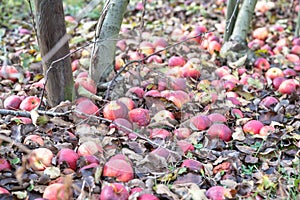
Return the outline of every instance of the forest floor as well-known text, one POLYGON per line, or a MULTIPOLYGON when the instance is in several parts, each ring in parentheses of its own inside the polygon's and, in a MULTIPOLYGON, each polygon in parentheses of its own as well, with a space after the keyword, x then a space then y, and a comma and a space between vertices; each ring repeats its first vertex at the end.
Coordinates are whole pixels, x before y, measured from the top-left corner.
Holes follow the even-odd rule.
MULTIPOLYGON (((0 199, 26 199, 49 198, 46 193, 56 194, 56 188, 47 186, 55 184, 64 190, 64 199, 101 199, 110 198, 121 199, 227 199, 299 199, 300 185, 300 98, 299 76, 300 70, 300 39, 294 38, 298 7, 289 1, 258 1, 248 39, 249 46, 257 56, 266 60, 247 63, 231 63, 220 57, 218 50, 223 43, 223 35, 225 28, 226 1, 148 0, 146 5, 131 0, 124 18, 116 53, 116 70, 122 70, 109 92, 100 88, 91 102, 98 110, 95 114, 88 113, 91 104, 86 104, 80 109, 80 101, 88 101, 78 94, 75 102, 63 102, 55 108, 49 108, 45 99, 41 97, 44 86, 40 55, 28 3, 9 0, 0 6, 2 11, 0 33, 0 199), (42 108, 49 113, 18 111, 8 111, 5 100, 16 94, 22 101, 30 96, 35 96, 42 100, 42 108), (117 191, 119 186, 114 185, 114 190, 106 191, 116 181, 126 188, 117 191), (133 60, 141 60, 123 68, 125 64, 133 60), (280 84, 275 81, 275 76, 279 76, 280 84), (202 31, 208 32, 195 38, 202 31), (151 56, 156 50, 161 52, 151 56), (288 79, 287 85, 281 85, 288 79)), ((78 85, 88 70, 95 28, 99 16, 98 7, 79 20, 75 17, 88 4, 83 1, 64 1, 67 29, 71 37, 70 44, 74 80, 78 85)))

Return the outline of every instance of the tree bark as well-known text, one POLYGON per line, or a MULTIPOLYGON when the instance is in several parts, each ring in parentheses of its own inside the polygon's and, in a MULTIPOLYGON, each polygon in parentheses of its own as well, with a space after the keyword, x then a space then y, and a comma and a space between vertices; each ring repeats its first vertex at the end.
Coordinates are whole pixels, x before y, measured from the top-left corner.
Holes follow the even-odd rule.
POLYGON ((226 19, 226 28, 224 34, 224 41, 228 41, 232 33, 236 20, 238 13, 239 0, 227 0, 227 4, 226 19))
POLYGON ((258 0, 244 0, 240 11, 237 19, 231 36, 230 39, 239 42, 246 42, 247 35, 250 28, 250 22, 251 22, 254 11, 257 1, 258 0))
POLYGON ((43 61, 43 69, 46 82, 47 99, 50 106, 54 106, 58 105, 61 101, 68 100, 73 100, 74 94, 74 85, 72 73, 70 57, 65 55, 70 53, 68 42, 68 38, 66 34, 66 30, 62 0, 35 0, 37 31, 38 41, 41 54, 43 61), (59 59, 59 61, 55 61, 59 59))
POLYGON ((124 14, 126 10, 129 0, 107 0, 106 7, 103 8, 102 14, 97 26, 96 34, 95 39, 97 42, 94 46, 94 50, 92 53, 91 61, 91 65, 89 71, 89 76, 97 83, 107 81, 108 76, 114 69, 114 65, 116 44, 118 37, 124 14))
MULTIPOLYGON (((300 10, 299 8, 298 13, 296 27, 294 35, 295 37, 299 37, 300 22, 300 10)), ((300 1, 298 1, 298 5, 300 6, 300 1)))

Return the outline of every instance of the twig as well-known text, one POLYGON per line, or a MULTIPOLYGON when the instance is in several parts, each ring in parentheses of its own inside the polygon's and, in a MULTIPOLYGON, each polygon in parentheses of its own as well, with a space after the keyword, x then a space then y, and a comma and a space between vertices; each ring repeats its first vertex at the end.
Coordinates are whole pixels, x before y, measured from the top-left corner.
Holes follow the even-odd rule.
MULTIPOLYGON (((19 111, 3 109, 0 109, 0 114, 3 115, 12 115, 16 116, 29 117, 30 119, 31 115, 30 112, 26 111, 19 111)), ((72 112, 73 111, 67 111, 63 113, 54 112, 41 110, 37 110, 38 114, 42 115, 46 115, 56 117, 61 117, 66 116, 72 112)))
POLYGON ((113 85, 117 78, 129 65, 136 63, 141 63, 148 59, 150 57, 154 55, 156 55, 166 50, 174 47, 181 44, 186 42, 192 39, 199 37, 201 37, 201 38, 208 33, 209 33, 214 31, 209 31, 207 32, 198 34, 198 35, 191 37, 189 37, 179 42, 177 42, 155 52, 143 58, 138 60, 134 60, 127 63, 119 70, 110 83, 107 89, 106 94, 104 100, 108 100, 110 94, 110 90, 112 90, 113 85))

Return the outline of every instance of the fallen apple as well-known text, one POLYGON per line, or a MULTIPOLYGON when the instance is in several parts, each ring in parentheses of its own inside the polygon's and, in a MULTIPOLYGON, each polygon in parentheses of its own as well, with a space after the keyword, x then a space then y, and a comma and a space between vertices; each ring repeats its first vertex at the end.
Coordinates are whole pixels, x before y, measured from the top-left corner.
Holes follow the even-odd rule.
POLYGON ((206 193, 207 198, 211 199, 212 200, 225 200, 228 193, 229 193, 228 189, 223 188, 225 187, 219 186, 213 186, 207 190, 206 193))
POLYGON ((71 199, 72 192, 71 189, 67 189, 64 184, 60 183, 55 183, 46 187, 44 192, 43 194, 43 198, 49 200, 58 200, 67 199, 71 199))
POLYGON ((127 118, 128 116, 128 109, 126 105, 120 101, 116 101, 114 100, 105 105, 103 111, 103 115, 106 119, 113 120, 117 119, 118 118, 127 118))
POLYGON ((21 102, 20 107, 21 110, 30 111, 34 109, 38 106, 39 106, 40 102, 40 99, 38 97, 34 96, 29 96, 27 97, 21 102))
POLYGON ((190 125, 192 129, 200 130, 201 131, 207 129, 212 123, 211 121, 207 116, 203 115, 199 115, 192 117, 190 120, 190 125))
POLYGON ((4 103, 4 107, 5 109, 14 110, 18 110, 22 101, 21 97, 17 95, 12 95, 10 96, 5 99, 3 105, 4 103))
POLYGON ((223 115, 219 113, 213 113, 211 114, 210 114, 207 116, 212 123, 226 123, 227 121, 226 117, 223 115))
POLYGON ((284 80, 280 85, 278 89, 278 91, 282 94, 291 94, 297 90, 295 89, 299 86, 299 82, 294 79, 286 79, 288 80, 284 80))
POLYGON ((146 109, 140 108, 136 108, 128 112, 129 119, 132 123, 136 123, 139 126, 147 126, 150 122, 150 111, 146 109))
POLYGON ((181 167, 185 167, 189 169, 190 170, 195 171, 199 171, 204 169, 204 167, 202 163, 196 160, 190 159, 186 159, 186 161, 185 159, 181 165, 181 167))
POLYGON ((248 122, 244 124, 243 129, 244 132, 247 133, 255 134, 259 134, 260 129, 265 125, 261 122, 257 120, 252 120, 248 121, 248 122))
POLYGON ((232 132, 229 127, 224 124, 217 124, 215 123, 211 125, 207 131, 207 134, 210 139, 217 138, 218 138, 226 142, 229 142, 232 138, 232 132))
POLYGON ((185 65, 186 63, 186 62, 185 58, 184 58, 180 56, 172 56, 168 61, 168 66, 171 67, 176 67, 180 66, 181 67, 185 65))
POLYGON ((79 156, 87 156, 96 155, 103 152, 103 150, 101 146, 95 142, 93 141, 87 141, 83 142, 78 148, 77 153, 79 156))
POLYGON ((79 158, 79 156, 74 150, 66 148, 64 148, 60 150, 57 155, 57 160, 58 164, 62 164, 63 162, 67 163, 70 168, 74 170, 76 170, 77 164, 78 163, 76 163, 79 158))
POLYGON ((9 161, 8 160, 4 158, 0 158, 0 171, 10 171, 11 170, 11 166, 9 161))
POLYGON ((46 169, 46 167, 50 167, 52 162, 52 160, 54 156, 51 150, 50 150, 46 148, 38 148, 31 151, 28 157, 28 161, 29 167, 30 167, 34 170, 38 171, 42 171, 46 169))
POLYGON ((26 138, 25 138, 23 143, 27 145, 28 144, 31 142, 35 143, 41 146, 45 145, 44 144, 44 142, 43 138, 39 135, 34 134, 26 136, 26 138))
POLYGON ((75 110, 79 112, 80 113, 76 113, 76 116, 83 119, 89 118, 86 115, 98 115, 99 113, 99 109, 93 102, 93 101, 87 98, 81 98, 76 102, 77 104, 75 110), (82 114, 86 114, 84 115, 82 114))
POLYGON ((129 196, 129 194, 127 190, 122 184, 118 183, 109 183, 102 188, 100 196, 100 200, 127 200, 129 196))

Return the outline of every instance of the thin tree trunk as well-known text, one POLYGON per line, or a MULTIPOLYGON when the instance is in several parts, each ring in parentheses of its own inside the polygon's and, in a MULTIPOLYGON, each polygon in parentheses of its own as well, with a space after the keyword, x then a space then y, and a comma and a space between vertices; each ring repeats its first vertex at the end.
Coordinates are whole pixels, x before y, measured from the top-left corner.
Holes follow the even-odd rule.
POLYGON ((255 7, 256 6, 257 0, 244 0, 240 11, 237 18, 231 37, 232 38, 230 39, 238 42, 245 43, 248 32, 250 28, 250 22, 251 22, 255 7))
POLYGON ((238 13, 239 0, 227 0, 227 4, 226 19, 226 26, 224 34, 224 41, 228 41, 232 33, 236 20, 238 13))
POLYGON ((116 44, 118 37, 124 14, 126 10, 129 0, 107 0, 106 5, 103 10, 97 26, 96 34, 95 38, 97 42, 94 47, 94 49, 92 53, 91 64, 89 71, 89 76, 97 83, 106 81, 109 75, 114 69, 114 65, 116 44))
POLYGON ((47 82, 46 87, 48 103, 52 106, 58 105, 61 101, 68 100, 73 100, 74 94, 74 85, 71 66, 70 58, 69 56, 57 62, 52 63, 52 62, 65 56, 70 52, 68 42, 66 35, 66 30, 62 0, 35 0, 36 15, 37 29, 38 41, 40 50, 43 60, 43 68, 45 77, 47 77, 47 82))

